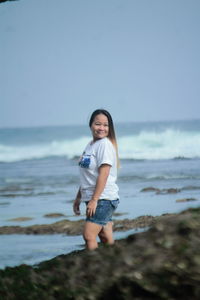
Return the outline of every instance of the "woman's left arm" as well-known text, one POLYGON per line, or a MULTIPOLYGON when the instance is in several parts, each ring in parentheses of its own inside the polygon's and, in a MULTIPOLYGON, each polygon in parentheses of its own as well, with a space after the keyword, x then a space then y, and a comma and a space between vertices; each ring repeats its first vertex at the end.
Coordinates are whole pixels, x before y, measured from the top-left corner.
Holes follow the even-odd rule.
POLYGON ((111 166, 107 164, 102 164, 99 168, 99 176, 98 174, 95 190, 91 200, 89 202, 87 206, 87 216, 91 216, 95 214, 96 209, 98 200, 104 189, 107 181, 107 179, 109 175, 111 166))

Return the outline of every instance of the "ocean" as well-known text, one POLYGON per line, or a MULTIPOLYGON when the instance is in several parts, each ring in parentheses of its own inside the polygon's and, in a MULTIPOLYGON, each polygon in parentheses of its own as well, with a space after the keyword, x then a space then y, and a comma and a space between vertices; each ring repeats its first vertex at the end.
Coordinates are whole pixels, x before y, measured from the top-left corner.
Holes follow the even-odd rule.
MULTIPOLYGON (((86 126, 53 126, 51 127, 17 128, 0 128, 0 226, 18 225, 23 226, 38 224, 49 224, 63 219, 76 220, 84 218, 85 206, 81 205, 82 216, 73 216, 72 203, 79 186, 79 176, 77 162, 85 146, 91 139, 90 129, 86 126), (47 218, 45 214, 60 213, 66 215, 59 218, 47 218), (23 222, 16 219, 22 217, 30 218, 23 222)), ((131 219, 143 215, 159 215, 165 213, 179 212, 190 207, 200 206, 200 120, 190 120, 191 121, 155 122, 139 122, 115 124, 119 150, 120 164, 118 183, 120 191, 120 204, 117 211, 122 215, 114 217, 122 219, 127 218, 131 219), (160 194, 154 191, 142 192, 142 190, 149 187, 160 189, 160 194), (176 202, 185 198, 192 198, 196 201, 176 202), (168 193, 167 189, 178 189, 178 193, 168 193)), ((68 253, 74 250, 84 248, 82 236, 50 235, 13 235, 0 235, 0 269, 9 266, 15 266, 23 263, 32 265, 59 255, 68 253)), ((116 239, 126 236, 129 232, 121 233, 114 233, 116 239)))

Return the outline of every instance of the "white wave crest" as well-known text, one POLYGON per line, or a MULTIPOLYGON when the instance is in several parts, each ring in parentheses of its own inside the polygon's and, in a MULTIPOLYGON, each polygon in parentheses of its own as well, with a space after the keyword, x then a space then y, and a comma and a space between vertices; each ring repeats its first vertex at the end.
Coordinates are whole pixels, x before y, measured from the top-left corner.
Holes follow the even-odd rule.
POLYGON ((200 133, 196 132, 186 132, 175 130, 168 129, 162 132, 151 132, 141 131, 138 135, 126 136, 120 138, 118 142, 119 142, 119 152, 121 158, 136 159, 171 159, 176 157, 180 157, 193 158, 200 157, 200 133))
MULTIPOLYGON (((118 139, 119 155, 121 159, 170 159, 178 157, 193 158, 200 158, 200 132, 189 132, 169 129, 161 132, 155 132, 141 131, 140 133, 133 135, 123 136, 118 139)), ((33 159, 39 159, 54 156, 65 156, 72 159, 75 156, 80 156, 85 146, 92 138, 88 136, 84 136, 73 140, 53 141, 51 143, 19 146, 14 146, 0 145, 0 162, 10 162, 33 159)))
POLYGON ((52 141, 51 143, 47 144, 43 144, 27 146, 8 146, 0 145, 0 162, 11 162, 25 160, 35 159, 39 159, 54 156, 65 156, 69 158, 74 158, 72 157, 81 155, 82 151, 91 138, 86 137, 82 137, 82 138, 74 140, 61 141, 57 142, 58 141, 52 141))

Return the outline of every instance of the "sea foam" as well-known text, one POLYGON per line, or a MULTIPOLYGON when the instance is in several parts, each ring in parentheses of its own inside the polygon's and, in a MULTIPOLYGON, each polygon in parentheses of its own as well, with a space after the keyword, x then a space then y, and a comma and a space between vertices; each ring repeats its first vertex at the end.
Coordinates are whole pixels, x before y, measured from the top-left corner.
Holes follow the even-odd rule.
POLYGON ((136 135, 120 137, 119 142, 119 150, 121 158, 138 159, 162 159, 185 158, 200 158, 200 133, 196 132, 185 132, 177 130, 168 129, 161 132, 153 132, 142 131, 136 135))
MULTIPOLYGON (((122 159, 162 159, 185 158, 200 158, 200 132, 184 131, 171 129, 167 129, 159 132, 153 131, 141 131, 136 134, 120 136, 118 139, 119 157, 122 159)), ((70 159, 81 155, 83 150, 87 143, 91 140, 91 136, 83 136, 75 139, 53 140, 48 143, 38 143, 30 145, 24 145, 16 146, 0 144, 0 162, 10 162, 34 159, 40 159, 55 156, 65 156, 70 159)))

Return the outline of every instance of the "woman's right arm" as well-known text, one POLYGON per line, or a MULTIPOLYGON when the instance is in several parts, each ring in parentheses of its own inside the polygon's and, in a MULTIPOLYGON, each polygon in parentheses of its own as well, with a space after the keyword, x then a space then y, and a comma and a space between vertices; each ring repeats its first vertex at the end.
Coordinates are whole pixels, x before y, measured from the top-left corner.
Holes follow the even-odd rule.
POLYGON ((80 215, 80 206, 81 198, 81 194, 80 187, 77 193, 76 197, 73 203, 73 210, 76 215, 80 215))

